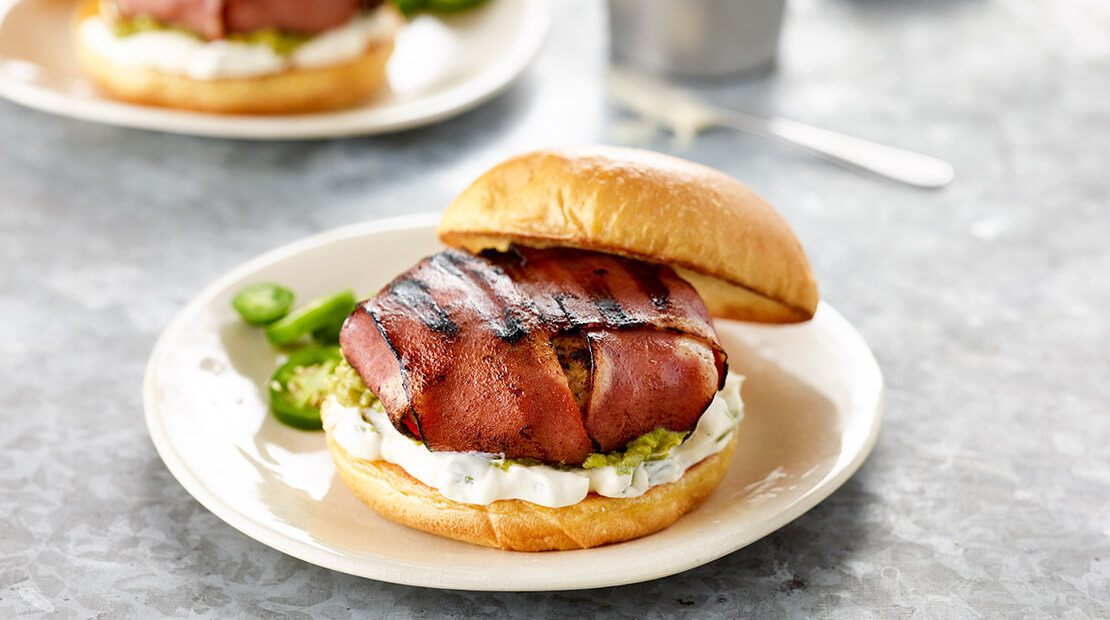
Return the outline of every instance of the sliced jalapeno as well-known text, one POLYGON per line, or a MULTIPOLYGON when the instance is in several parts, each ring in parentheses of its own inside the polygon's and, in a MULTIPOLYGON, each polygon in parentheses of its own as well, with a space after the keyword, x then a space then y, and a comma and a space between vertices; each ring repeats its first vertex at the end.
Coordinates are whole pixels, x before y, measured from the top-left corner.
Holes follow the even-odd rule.
POLYGON ((272 344, 279 346, 291 344, 302 337, 315 331, 341 321, 355 309, 356 303, 353 291, 346 290, 316 299, 268 326, 266 330, 267 337, 272 344))
POLYGON ((267 325, 282 318, 288 313, 294 302, 295 296, 293 291, 283 286, 273 283, 261 282, 246 286, 232 298, 231 304, 246 323, 259 326, 267 325))
POLYGON ((332 372, 343 359, 339 349, 333 346, 316 346, 298 350, 291 354, 286 362, 279 367, 272 376, 269 385, 271 410, 277 420, 289 426, 304 430, 318 430, 322 428, 320 406, 330 390, 332 372))

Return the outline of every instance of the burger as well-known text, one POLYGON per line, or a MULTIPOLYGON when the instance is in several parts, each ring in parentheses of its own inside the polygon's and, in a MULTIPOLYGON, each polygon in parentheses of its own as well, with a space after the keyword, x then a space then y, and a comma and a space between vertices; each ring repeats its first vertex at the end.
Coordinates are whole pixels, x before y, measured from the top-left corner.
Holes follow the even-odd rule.
POLYGON ((742 411, 739 375, 730 371, 712 317, 773 323, 801 322, 813 316, 818 300, 815 280, 801 246, 783 219, 760 196, 721 172, 660 154, 616 147, 590 146, 542 150, 515 157, 486 172, 450 204, 441 218, 437 235, 448 248, 417 263, 352 312, 339 334, 344 361, 335 371, 333 393, 322 406, 323 427, 341 479, 361 501, 391 520, 432 533, 486 546, 526 551, 586 548, 632 539, 665 528, 708 497, 724 477, 735 450, 742 411))
POLYGON ((385 66, 393 48, 394 36, 404 20, 390 3, 377 0, 87 0, 80 8, 73 37, 79 63, 90 80, 111 97, 137 103, 216 113, 277 114, 328 110, 352 105, 376 93, 385 83, 385 66))

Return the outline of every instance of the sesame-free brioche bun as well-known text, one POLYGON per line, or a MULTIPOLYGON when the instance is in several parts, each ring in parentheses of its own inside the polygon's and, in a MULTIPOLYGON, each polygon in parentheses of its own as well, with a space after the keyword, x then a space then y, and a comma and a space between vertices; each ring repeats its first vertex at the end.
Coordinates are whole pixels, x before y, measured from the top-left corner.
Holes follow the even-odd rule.
POLYGON ((476 253, 484 249, 506 250, 511 243, 536 247, 571 247, 605 252, 670 265, 697 289, 714 317, 773 323, 801 322, 813 317, 818 301, 817 283, 801 245, 785 221, 766 201, 740 182, 714 169, 654 152, 610 146, 581 146, 539 150, 514 157, 488 170, 450 204, 441 218, 437 233, 444 243, 476 253))
POLYGON ((341 479, 358 499, 388 519, 419 530, 475 544, 515 551, 544 551, 588 548, 637 538, 663 529, 703 502, 724 478, 736 447, 738 437, 735 432, 724 449, 693 466, 678 481, 653 487, 637 498, 610 498, 591 493, 583 500, 570 506, 551 508, 520 500, 498 500, 486 505, 460 503, 446 498, 437 491, 412 477, 399 466, 383 460, 371 461, 354 457, 334 440, 328 431, 327 442, 341 479))
MULTIPOLYGON (((335 64, 316 68, 291 68, 281 72, 253 77, 200 80, 147 68, 116 65, 85 45, 76 26, 73 38, 79 64, 86 75, 97 88, 112 98, 134 103, 204 112, 236 114, 283 114, 330 110, 350 106, 364 100, 384 86, 386 79, 386 63, 393 49, 393 36, 385 37, 370 43, 359 57, 335 64)), ((99 12, 98 0, 87 0, 80 6, 75 26, 85 19, 99 12)), ((378 10, 396 10, 387 1, 378 10)))

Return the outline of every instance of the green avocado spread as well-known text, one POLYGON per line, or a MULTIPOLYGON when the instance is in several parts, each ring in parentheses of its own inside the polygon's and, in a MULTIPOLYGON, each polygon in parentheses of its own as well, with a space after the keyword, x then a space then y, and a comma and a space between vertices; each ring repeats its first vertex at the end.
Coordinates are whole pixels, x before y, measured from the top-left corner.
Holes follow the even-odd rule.
POLYGON ((245 33, 233 33, 228 36, 229 40, 250 44, 260 44, 268 46, 280 55, 286 55, 291 53, 310 39, 310 35, 280 30, 272 28, 267 28, 245 33))
MULTIPOLYGON (((227 36, 228 40, 249 44, 259 44, 268 46, 277 54, 288 55, 311 38, 308 34, 280 30, 273 28, 266 28, 246 33, 232 33, 227 36)), ((181 26, 161 22, 145 15, 140 15, 128 18, 118 17, 112 21, 112 30, 117 37, 126 37, 145 32, 171 31, 183 34, 196 38, 200 38, 196 33, 189 29, 181 26)))
POLYGON ((144 32, 171 31, 180 33, 199 38, 197 34, 191 30, 182 26, 178 26, 161 22, 147 15, 138 15, 130 18, 116 17, 111 20, 111 26, 115 35, 122 38, 144 32))
POLYGON ((615 466, 620 474, 625 474, 631 471, 643 462, 661 460, 667 457, 671 449, 679 446, 689 433, 689 431, 678 432, 669 430, 662 427, 657 428, 629 442, 623 451, 615 451, 608 453, 591 453, 582 465, 583 468, 599 468, 609 466, 615 466))

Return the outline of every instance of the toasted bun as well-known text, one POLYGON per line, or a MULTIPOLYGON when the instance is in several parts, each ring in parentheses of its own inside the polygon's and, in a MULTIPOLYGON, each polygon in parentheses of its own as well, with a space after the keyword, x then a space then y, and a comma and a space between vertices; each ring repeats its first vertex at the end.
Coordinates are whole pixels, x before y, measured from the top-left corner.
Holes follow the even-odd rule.
POLYGON ((800 322, 812 317, 818 302, 817 283, 801 246, 788 225, 768 203, 743 184, 711 168, 653 152, 609 146, 586 146, 541 150, 521 155, 499 164, 479 178, 447 207, 437 230, 443 243, 476 252, 490 248, 504 250, 512 243, 537 247, 566 246, 612 253, 671 265, 699 291, 714 316, 773 323, 800 322))
MULTIPOLYGON (((117 65, 88 48, 75 28, 73 37, 79 63, 88 78, 101 90, 113 98, 141 104, 217 113, 258 114, 281 114, 328 110, 350 106, 369 97, 385 84, 385 66, 393 48, 392 36, 373 42, 359 57, 334 65, 309 69, 294 68, 278 73, 253 77, 210 80, 196 80, 185 76, 164 73, 153 69, 117 65)), ((77 23, 98 13, 98 0, 86 0, 79 10, 77 23)), ((394 10, 388 2, 378 10, 394 10)))
POLYGON ((690 469, 676 482, 653 487, 637 498, 607 498, 592 493, 579 503, 561 508, 549 508, 521 500, 498 500, 488 505, 466 504, 453 501, 409 475, 400 466, 384 461, 368 461, 354 457, 334 441, 329 432, 327 442, 341 478, 356 497, 386 518, 410 527, 466 542, 509 550, 538 551, 588 548, 632 539, 661 530, 704 501, 718 485, 726 473, 737 443, 736 432, 722 451, 705 459, 690 469))

